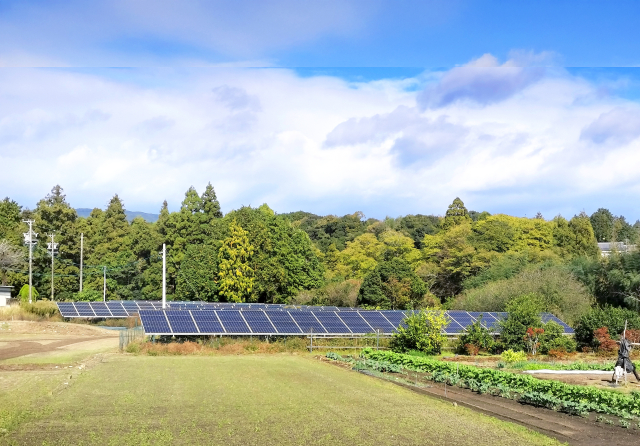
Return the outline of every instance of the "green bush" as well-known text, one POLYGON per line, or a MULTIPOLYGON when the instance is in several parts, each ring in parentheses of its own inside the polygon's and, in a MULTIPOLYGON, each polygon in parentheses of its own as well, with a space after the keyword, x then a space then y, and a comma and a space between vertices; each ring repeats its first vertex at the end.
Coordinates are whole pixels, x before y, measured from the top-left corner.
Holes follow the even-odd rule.
POLYGON ((398 332, 394 334, 391 343, 392 350, 398 352, 405 352, 411 350, 418 350, 428 354, 435 355, 440 353, 443 345, 447 339, 442 333, 443 328, 449 323, 443 311, 423 311, 414 313, 407 317, 404 321, 407 327, 399 327, 398 332))
POLYGON ((509 313, 507 318, 499 322, 501 328, 500 333, 500 343, 505 349, 524 350, 528 348, 524 339, 528 328, 541 328, 543 324, 540 315, 541 305, 539 295, 531 294, 514 297, 508 304, 506 309, 509 313))
POLYGON ((574 352, 577 347, 576 341, 572 337, 564 335, 564 328, 555 322, 551 321, 543 325, 544 333, 539 336, 540 345, 538 351, 542 354, 547 354, 551 350, 565 350, 568 352, 574 352))
POLYGON ((470 344, 477 347, 479 349, 487 350, 487 351, 491 350, 495 342, 493 337, 488 329, 482 325, 482 316, 475 322, 466 328, 464 333, 459 338, 456 347, 456 351, 461 354, 466 354, 467 352, 466 346, 470 344))
POLYGON ((625 321, 628 321, 627 329, 640 329, 640 315, 634 311, 610 306, 592 308, 589 312, 581 317, 575 326, 575 337, 579 346, 598 347, 593 335, 594 330, 607 326, 610 336, 614 339, 618 338, 622 333, 624 329, 625 321))
MULTIPOLYGON (((23 285, 18 294, 19 299, 20 298, 21 302, 27 302, 28 304, 29 298, 29 285, 25 284, 26 285, 23 285)), ((32 302, 36 300, 39 295, 38 291, 34 288, 36 287, 31 287, 32 291, 32 302)))
POLYGON ((521 361, 525 361, 528 357, 524 351, 519 351, 515 352, 510 349, 505 351, 501 353, 501 358, 505 363, 510 364, 515 363, 521 361))

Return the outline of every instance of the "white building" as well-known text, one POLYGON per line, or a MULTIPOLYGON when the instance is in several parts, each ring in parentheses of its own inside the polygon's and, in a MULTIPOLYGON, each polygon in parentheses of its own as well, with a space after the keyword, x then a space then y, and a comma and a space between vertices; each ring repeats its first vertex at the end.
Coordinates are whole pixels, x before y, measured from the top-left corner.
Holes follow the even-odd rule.
POLYGON ((597 243, 600 250, 601 250, 602 256, 608 257, 612 252, 617 252, 621 253, 626 252, 635 251, 637 245, 628 245, 623 242, 603 242, 601 243, 597 243))
POLYGON ((11 297, 11 292, 12 286, 1 286, 0 284, 0 307, 3 307, 8 305, 8 301, 11 297))

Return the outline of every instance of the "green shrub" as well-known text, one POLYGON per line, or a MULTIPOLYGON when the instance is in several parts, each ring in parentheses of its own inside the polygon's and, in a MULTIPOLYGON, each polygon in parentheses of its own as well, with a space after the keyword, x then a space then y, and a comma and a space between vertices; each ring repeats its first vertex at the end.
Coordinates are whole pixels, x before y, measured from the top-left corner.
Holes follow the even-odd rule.
POLYGON ((466 328, 464 333, 459 338, 456 347, 456 351, 461 354, 465 354, 468 353, 466 345, 471 345, 477 347, 478 349, 491 350, 495 342, 493 337, 488 329, 482 325, 482 316, 475 322, 466 328))
POLYGON ((528 328, 541 328, 543 324, 540 315, 541 305, 539 295, 531 294, 516 297, 511 300, 505 309, 509 312, 508 317, 500 322, 500 342, 504 348, 516 350, 525 350, 527 347, 525 337, 528 328))
POLYGON ((422 311, 413 313, 404 320, 407 327, 399 327, 398 332, 394 334, 391 343, 392 350, 398 352, 405 352, 411 350, 418 350, 431 355, 439 354, 443 345, 447 340, 446 336, 442 334, 442 330, 449 322, 443 311, 426 311, 422 311))
MULTIPOLYGON (((21 302, 25 302, 28 303, 29 299, 29 285, 25 284, 26 285, 23 285, 18 294, 19 299, 20 298, 21 302)), ((36 287, 31 287, 32 293, 31 291, 32 297, 32 302, 36 300, 39 295, 38 291, 34 288, 36 287)))
POLYGON ((544 332, 539 339, 540 345, 538 351, 542 354, 547 354, 551 350, 564 350, 568 352, 575 352, 577 347, 576 341, 572 337, 564 335, 564 328, 555 322, 551 321, 543 325, 544 332))
POLYGON ((605 307, 596 307, 591 310, 580 318, 575 326, 575 337, 579 346, 597 347, 597 342, 594 338, 593 331, 606 326, 611 337, 615 339, 619 337, 624 329, 625 321, 628 321, 627 329, 640 329, 640 316, 635 311, 607 306, 605 307))
POLYGON ((519 351, 515 352, 510 349, 505 351, 501 355, 501 359, 506 363, 510 364, 521 361, 525 361, 528 357, 524 351, 519 351))

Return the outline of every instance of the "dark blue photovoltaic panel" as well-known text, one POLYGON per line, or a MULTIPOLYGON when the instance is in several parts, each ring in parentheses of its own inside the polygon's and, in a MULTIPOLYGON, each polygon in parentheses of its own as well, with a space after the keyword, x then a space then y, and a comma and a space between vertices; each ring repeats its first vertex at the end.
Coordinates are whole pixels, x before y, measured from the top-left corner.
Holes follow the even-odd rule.
POLYGON ((337 314, 348 327, 352 333, 373 333, 374 329, 360 316, 359 312, 341 312, 337 314))
POLYGON ((285 333, 289 334, 294 333, 301 333, 300 329, 293 319, 288 311, 271 311, 267 313, 267 314, 272 323, 275 327, 278 333, 284 334, 285 333))
POLYGON ((87 302, 76 302, 75 304, 77 312, 78 312, 79 316, 84 317, 95 317, 95 314, 91 307, 91 305, 87 302))
POLYGON ((569 326, 551 313, 542 313, 541 316, 542 322, 545 323, 552 321, 555 322, 563 327, 565 333, 569 333, 573 334, 574 330, 569 326))
POLYGON ((145 332, 151 334, 173 334, 166 319, 164 312, 160 311, 148 310, 142 310, 139 314, 145 332))
POLYGON ((252 332, 258 334, 273 334, 277 332, 267 317, 264 311, 258 310, 246 310, 241 313, 244 317, 252 332))
POLYGON ((195 320, 198 327, 201 333, 212 334, 220 334, 225 332, 222 326, 219 321, 215 311, 200 310, 192 312, 192 315, 195 320))
POLYGON ((374 330, 380 330, 384 333, 392 333, 395 331, 396 327, 389 322, 380 312, 376 311, 361 311, 359 314, 365 319, 374 330))
POLYGON ((125 317, 129 315, 127 311, 125 310, 120 302, 107 302, 107 306, 111 312, 114 317, 120 316, 125 317))
POLYGON ((69 302, 68 303, 62 302, 58 302, 60 303, 57 303, 60 313, 63 317, 77 317, 78 315, 73 303, 69 302))
POLYGON ((386 317, 394 327, 405 326, 407 325, 403 322, 407 315, 405 312, 397 310, 385 310, 379 312, 386 317))
POLYGON ((155 308, 151 302, 140 301, 136 302, 137 305, 139 310, 155 310, 155 308))
POLYGON ((464 331, 463 327, 453 320, 451 320, 451 322, 444 328, 444 332, 448 334, 458 334, 464 332, 464 331))
POLYGON ((289 313, 296 322, 301 329, 303 333, 326 333, 326 331, 318 321, 314 315, 311 311, 292 311, 289 313))
POLYGON ((241 315, 239 310, 218 310, 217 314, 225 329, 227 333, 251 333, 247 325, 241 315))
POLYGON ((171 310, 165 311, 165 312, 170 324, 173 333, 188 334, 198 334, 198 331, 192 319, 189 311, 171 310))
POLYGON ((102 302, 92 302, 91 304, 92 308, 97 316, 104 316, 108 317, 112 316, 111 313, 107 307, 106 303, 102 302))
POLYGON ((327 331, 327 333, 352 333, 343 322, 336 316, 336 312, 322 311, 315 311, 312 312, 327 331))

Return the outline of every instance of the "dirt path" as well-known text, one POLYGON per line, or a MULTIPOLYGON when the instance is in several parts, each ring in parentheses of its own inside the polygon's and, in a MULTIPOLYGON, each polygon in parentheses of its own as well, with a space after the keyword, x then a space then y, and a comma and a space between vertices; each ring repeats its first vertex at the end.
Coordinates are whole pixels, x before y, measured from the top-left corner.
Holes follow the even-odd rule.
POLYGON ((38 339, 38 341, 30 341, 20 340, 8 342, 9 346, 4 348, 0 349, 0 360, 9 359, 36 353, 44 353, 56 350, 60 347, 67 346, 73 344, 102 339, 112 338, 112 336, 106 336, 102 337, 88 337, 60 339, 38 339), (44 344, 40 342, 46 342, 44 344))

